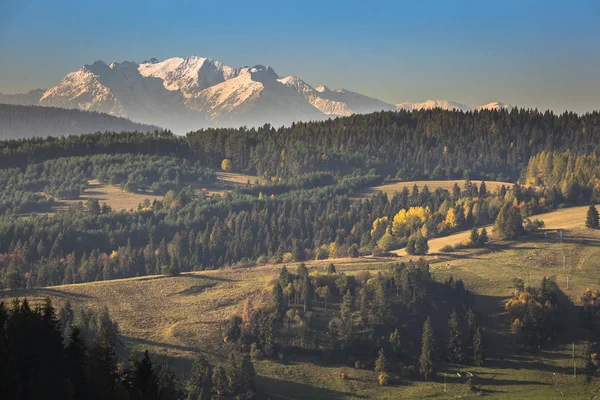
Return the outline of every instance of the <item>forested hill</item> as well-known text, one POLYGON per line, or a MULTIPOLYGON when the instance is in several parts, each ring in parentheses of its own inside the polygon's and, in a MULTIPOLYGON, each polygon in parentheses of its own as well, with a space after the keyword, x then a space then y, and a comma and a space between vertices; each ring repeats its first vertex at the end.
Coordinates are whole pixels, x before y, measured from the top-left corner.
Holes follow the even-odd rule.
POLYGON ((52 136, 61 136, 84 133, 111 131, 115 132, 126 131, 137 131, 146 132, 156 130, 158 127, 136 123, 124 118, 116 117, 107 114, 50 107, 27 106, 0 104, 0 139, 11 139, 52 136))
POLYGON ((490 180, 517 180, 524 174, 529 158, 542 151, 567 150, 579 153, 600 153, 600 113, 596 112, 579 116, 573 113, 558 115, 548 112, 543 113, 533 110, 458 112, 436 110, 382 112, 365 115, 357 115, 320 122, 298 123, 288 128, 276 129, 268 125, 257 129, 206 129, 187 135, 189 145, 199 158, 215 164, 226 158, 231 159, 234 168, 262 175, 288 176, 299 173, 321 170, 332 170, 344 173, 356 168, 366 169, 375 168, 380 175, 402 178, 445 179, 483 178, 490 180))

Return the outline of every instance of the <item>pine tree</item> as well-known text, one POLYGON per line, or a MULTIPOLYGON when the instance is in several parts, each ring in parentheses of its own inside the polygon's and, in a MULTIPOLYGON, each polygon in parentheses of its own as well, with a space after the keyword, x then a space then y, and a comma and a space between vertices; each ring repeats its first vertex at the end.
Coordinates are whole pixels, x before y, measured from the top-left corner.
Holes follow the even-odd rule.
POLYGON ((276 282, 272 290, 271 296, 272 306, 277 319, 280 320, 283 316, 285 312, 285 305, 283 301, 283 291, 280 284, 276 282))
POLYGON ((489 240, 486 228, 484 227, 483 227, 479 235, 478 241, 478 245, 481 246, 485 246, 486 244, 489 240))
POLYGON ((227 381, 227 389, 230 394, 235 395, 239 393, 239 387, 240 383, 239 378, 239 369, 237 357, 235 356, 234 352, 231 352, 227 360, 225 368, 225 373, 227 381))
POLYGON ((475 227, 473 227, 470 234, 470 241, 472 246, 478 246, 479 244, 479 236, 480 236, 477 228, 475 227))
POLYGON ((587 228, 598 229, 600 228, 600 223, 599 214, 594 204, 591 204, 587 212, 586 218, 585 225, 587 228))
POLYGON ((85 341, 78 326, 72 326, 70 331, 68 345, 65 350, 68 369, 69 382, 72 390, 72 400, 82 400, 87 398, 86 393, 87 380, 86 376, 87 362, 85 341))
POLYGON ((212 387, 213 399, 219 400, 225 397, 227 393, 227 389, 228 385, 226 376, 225 371, 222 366, 217 366, 214 370, 212 376, 212 387))
POLYGON ((396 328, 394 332, 391 333, 389 338, 390 346, 391 344, 393 350, 396 355, 400 355, 402 352, 402 343, 400 335, 398 329, 396 328))
POLYGON ((249 354, 243 354, 240 359, 238 364, 239 368, 239 388, 240 394, 248 395, 255 391, 255 384, 254 382, 256 373, 252 362, 249 354))
POLYGON ((479 197, 481 198, 485 198, 487 195, 487 189, 485 181, 482 181, 479 188, 479 197))
POLYGON ((384 350, 383 348, 380 348, 378 355, 378 357, 375 363, 375 369, 374 367, 375 372, 383 373, 387 371, 387 362, 385 357, 384 350))
POLYGON ((483 342, 483 338, 479 327, 477 327, 473 336, 473 364, 477 366, 482 366, 484 362, 483 342))
POLYGON ((435 378, 435 368, 433 356, 434 346, 435 341, 433 329, 431 323, 430 317, 428 317, 423 325, 422 342, 421 354, 419 360, 419 370, 424 379, 429 380, 435 378))
POLYGON ((341 317, 344 322, 344 326, 345 325, 347 329, 352 323, 352 316, 353 298, 352 294, 349 289, 344 294, 341 306, 341 317))
POLYGON ((188 395, 188 400, 202 400, 210 398, 210 368, 206 359, 203 355, 199 354, 194 360, 191 369, 189 378, 186 385, 186 391, 188 395))
POLYGON ((463 341, 462 339, 463 335, 460 328, 460 324, 458 316, 456 312, 457 311, 453 311, 448 322, 448 341, 447 345, 448 351, 448 361, 458 363, 464 362, 464 356, 463 341))
POLYGON ((424 255, 428 253, 429 251, 428 241, 426 237, 423 236, 419 233, 416 239, 415 244, 415 250, 414 254, 419 255, 424 255))

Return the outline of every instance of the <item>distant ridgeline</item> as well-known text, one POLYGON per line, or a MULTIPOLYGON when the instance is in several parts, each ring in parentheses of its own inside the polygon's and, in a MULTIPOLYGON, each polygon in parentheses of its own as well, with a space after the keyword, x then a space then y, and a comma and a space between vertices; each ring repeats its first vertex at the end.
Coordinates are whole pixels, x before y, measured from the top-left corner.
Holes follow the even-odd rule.
MULTIPOLYGON (((0 167, 16 166, 24 162, 23 155, 29 160, 38 160, 75 155, 79 156, 107 152, 138 152, 156 154, 174 154, 195 158, 206 166, 219 167, 223 159, 230 159, 233 170, 269 177, 274 176, 285 178, 308 172, 330 171, 348 174, 358 167, 364 171, 374 168, 378 174, 406 179, 461 179, 465 178, 514 181, 524 176, 529 158, 543 151, 569 150, 573 153, 596 154, 600 153, 600 113, 596 112, 580 116, 573 113, 558 115, 529 110, 462 112, 436 110, 382 112, 365 115, 358 115, 319 122, 297 123, 289 127, 274 128, 268 124, 260 128, 216 129, 204 129, 179 137, 165 131, 147 134, 135 133, 117 134, 111 133, 69 137, 0 142, 0 167)), ((8 128, 0 123, 0 130, 8 128)), ((72 111, 87 115, 91 113, 72 111)))
POLYGON ((105 131, 119 132, 124 131, 133 131, 148 132, 158 129, 157 127, 133 122, 129 119, 117 117, 102 113, 51 107, 28 106, 0 104, 0 139, 12 139, 53 136, 60 136, 105 131))

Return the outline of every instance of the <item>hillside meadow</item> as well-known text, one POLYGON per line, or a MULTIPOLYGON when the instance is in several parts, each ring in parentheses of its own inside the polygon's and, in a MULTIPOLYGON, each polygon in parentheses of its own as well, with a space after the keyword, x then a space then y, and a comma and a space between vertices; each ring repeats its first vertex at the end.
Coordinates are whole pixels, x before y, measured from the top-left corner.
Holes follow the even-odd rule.
MULTIPOLYGON (((463 279, 467 288, 475 294, 475 308, 485 319, 488 360, 484 367, 464 367, 443 363, 439 365, 438 379, 434 382, 408 382, 404 380, 385 387, 378 386, 375 372, 303 358, 291 361, 260 360, 256 362, 257 385, 262 398, 278 399, 413 398, 464 398, 486 395, 492 398, 593 398, 600 389, 597 379, 587 380, 583 373, 573 377, 574 367, 582 367, 582 346, 577 336, 570 335, 550 349, 531 353, 520 351, 509 329, 509 320, 503 304, 513 294, 512 279, 519 276, 527 284, 537 285, 543 277, 553 277, 566 296, 576 303, 586 287, 598 288, 598 267, 600 263, 600 233, 583 227, 585 207, 577 207, 540 215, 547 225, 545 230, 514 241, 496 241, 483 248, 461 250, 446 254, 437 250, 444 245, 458 243, 468 236, 468 231, 430 241, 431 253, 425 257, 436 280, 443 281, 450 276, 463 279), (479 393, 470 392, 457 373, 474 373, 479 393), (557 229, 565 229, 562 240, 557 233, 557 229), (347 379, 340 378, 341 370, 346 373, 347 379)), ((172 359, 177 376, 184 376, 195 353, 200 350, 213 362, 223 361, 227 347, 222 338, 223 323, 233 315, 240 314, 244 299, 253 298, 258 305, 269 296, 264 289, 277 275, 282 265, 266 265, 247 268, 228 268, 219 270, 185 273, 177 277, 153 276, 33 289, 1 292, 2 300, 9 303, 15 297, 26 297, 36 303, 49 295, 58 306, 68 300, 76 307, 100 308, 107 307, 120 326, 124 348, 163 354, 172 359)), ((332 260, 337 270, 351 275, 363 270, 382 271, 397 261, 409 259, 399 251, 399 258, 350 258, 307 262, 309 270, 324 270, 332 260)), ((432 319, 446 320, 448 315, 439 315, 432 309, 432 319)), ((444 331, 439 331, 437 340, 444 340, 444 331)), ((569 324, 577 323, 575 315, 571 315, 569 324)), ((419 336, 421 327, 414 326, 415 333, 419 336)), ((333 314, 339 305, 330 305, 333 314)), ((297 264, 293 263, 287 266, 293 270, 297 264)))

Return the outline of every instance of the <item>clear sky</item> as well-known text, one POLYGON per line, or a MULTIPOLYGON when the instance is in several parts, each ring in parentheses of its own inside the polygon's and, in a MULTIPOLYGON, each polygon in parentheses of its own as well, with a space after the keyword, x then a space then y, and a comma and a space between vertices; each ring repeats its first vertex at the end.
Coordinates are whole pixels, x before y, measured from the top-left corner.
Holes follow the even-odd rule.
POLYGON ((147 0, 0 0, 0 92, 13 93, 51 86, 69 72, 98 59, 108 62, 194 55, 212 57, 234 67, 259 64, 270 65, 281 75, 295 74, 312 85, 324 84, 332 88, 342 87, 393 103, 434 99, 448 99, 471 105, 498 100, 525 107, 549 108, 559 112, 569 109, 580 112, 600 108, 600 0, 438 1, 431 0, 395 1, 311 1, 213 0, 209 1, 147 0))

